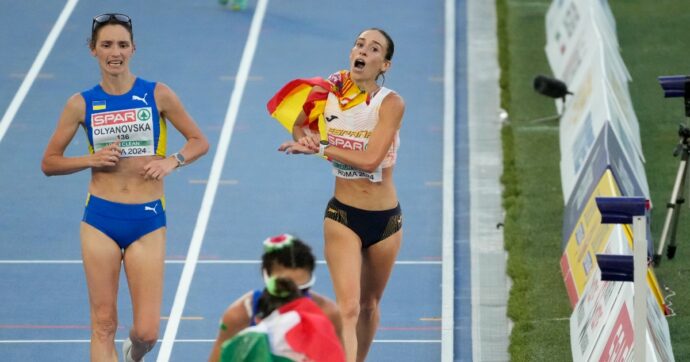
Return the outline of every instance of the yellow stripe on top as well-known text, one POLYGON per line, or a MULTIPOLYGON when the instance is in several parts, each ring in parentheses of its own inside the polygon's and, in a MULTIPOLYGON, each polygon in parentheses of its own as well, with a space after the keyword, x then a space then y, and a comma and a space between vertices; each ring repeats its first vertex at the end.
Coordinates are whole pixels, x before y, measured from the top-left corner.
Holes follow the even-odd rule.
POLYGON ((156 155, 163 157, 166 157, 167 141, 167 123, 165 117, 161 114, 159 114, 159 138, 157 147, 156 151, 156 155))
POLYGON ((328 133, 327 126, 325 120, 325 118, 323 112, 320 113, 318 117, 318 129, 321 141, 328 141, 328 133))
MULTIPOLYGON (((87 142, 87 145, 89 154, 93 154, 95 151, 93 145, 89 142, 87 142)), ((89 137, 89 131, 84 123, 81 124, 81 125, 86 135, 88 141, 89 137)), ((88 200, 87 201, 88 203, 88 200)))

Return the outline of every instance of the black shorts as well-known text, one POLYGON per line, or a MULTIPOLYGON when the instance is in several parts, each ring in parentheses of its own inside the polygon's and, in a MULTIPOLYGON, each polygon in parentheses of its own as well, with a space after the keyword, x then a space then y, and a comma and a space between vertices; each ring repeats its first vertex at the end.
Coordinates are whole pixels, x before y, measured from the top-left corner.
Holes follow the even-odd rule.
POLYGON ((360 209, 346 205, 334 198, 329 201, 326 209, 324 217, 338 222, 346 226, 358 235, 361 240, 363 249, 369 247, 399 231, 402 227, 402 215, 401 208, 399 204, 393 209, 377 211, 373 211, 360 209))

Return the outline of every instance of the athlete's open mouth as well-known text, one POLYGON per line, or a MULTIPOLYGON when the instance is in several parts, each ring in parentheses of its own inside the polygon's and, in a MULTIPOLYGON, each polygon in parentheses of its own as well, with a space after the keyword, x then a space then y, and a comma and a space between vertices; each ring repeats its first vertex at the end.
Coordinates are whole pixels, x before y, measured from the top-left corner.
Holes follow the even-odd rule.
POLYGON ((353 64, 355 69, 359 69, 360 70, 364 68, 365 66, 365 61, 361 59, 356 59, 353 64))

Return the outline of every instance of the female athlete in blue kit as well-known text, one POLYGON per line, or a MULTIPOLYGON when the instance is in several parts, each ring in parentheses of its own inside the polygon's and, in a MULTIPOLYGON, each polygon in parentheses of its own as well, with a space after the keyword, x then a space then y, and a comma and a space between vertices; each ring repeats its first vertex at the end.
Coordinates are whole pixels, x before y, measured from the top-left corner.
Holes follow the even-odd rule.
POLYGON ((114 340, 118 324, 117 299, 120 269, 124 266, 132 301, 133 325, 123 346, 124 361, 140 361, 154 346, 158 338, 163 286, 163 275, 166 239, 166 222, 163 178, 175 169, 197 159, 206 153, 209 147, 206 138, 173 91, 165 84, 143 80, 130 73, 129 62, 135 51, 131 19, 125 14, 106 13, 93 18, 89 47, 100 68, 101 80, 97 86, 69 97, 43 156, 42 169, 47 176, 69 174, 88 169, 92 174, 88 189, 85 211, 80 228, 82 255, 88 289, 92 329, 90 351, 91 361, 118 361, 114 340), (80 127, 85 128, 90 152, 85 156, 67 157, 63 154, 80 127), (187 143, 177 152, 166 158, 166 119, 185 137, 187 143))

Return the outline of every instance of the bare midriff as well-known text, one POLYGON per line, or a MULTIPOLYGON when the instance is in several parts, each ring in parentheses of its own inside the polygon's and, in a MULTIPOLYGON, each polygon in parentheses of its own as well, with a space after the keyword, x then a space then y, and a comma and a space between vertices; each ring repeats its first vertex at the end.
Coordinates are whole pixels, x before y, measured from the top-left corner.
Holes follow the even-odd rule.
POLYGON ((114 202, 129 204, 143 203, 155 200, 160 199, 164 196, 164 184, 162 180, 157 180, 145 179, 143 175, 145 165, 151 161, 162 158, 159 156, 142 156, 138 157, 121 158, 116 166, 92 169, 92 176, 88 191, 93 195, 114 202))
POLYGON ((388 210, 396 207, 398 204, 396 189, 392 179, 393 171, 393 167, 382 169, 382 182, 372 182, 367 179, 348 179, 336 177, 334 197, 339 201, 349 206, 365 210, 375 211, 388 210))

